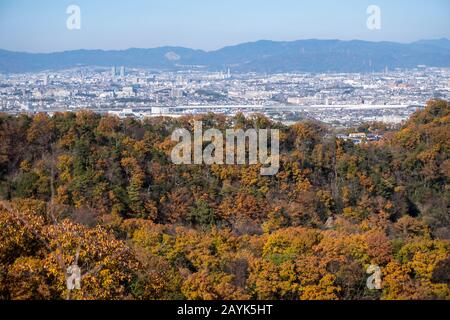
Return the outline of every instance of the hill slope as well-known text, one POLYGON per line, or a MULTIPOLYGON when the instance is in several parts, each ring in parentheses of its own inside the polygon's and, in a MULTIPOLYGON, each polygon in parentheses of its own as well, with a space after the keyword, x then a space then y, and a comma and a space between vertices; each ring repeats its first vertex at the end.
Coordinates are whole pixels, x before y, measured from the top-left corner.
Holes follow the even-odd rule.
POLYGON ((15 52, 0 50, 0 72, 7 73, 14 73, 64 69, 79 66, 106 66, 123 65, 127 67, 142 67, 160 70, 178 70, 195 65, 210 70, 223 70, 229 67, 236 71, 265 72, 269 73, 301 71, 308 72, 367 72, 398 68, 411 68, 421 64, 438 67, 450 67, 450 42, 447 38, 438 40, 425 40, 407 44, 388 42, 348 41, 332 40, 302 40, 289 42, 261 41, 230 46, 214 51, 209 52, 179 47, 162 47, 150 49, 131 49, 120 51, 86 50, 69 51, 45 54, 35 54, 15 52))

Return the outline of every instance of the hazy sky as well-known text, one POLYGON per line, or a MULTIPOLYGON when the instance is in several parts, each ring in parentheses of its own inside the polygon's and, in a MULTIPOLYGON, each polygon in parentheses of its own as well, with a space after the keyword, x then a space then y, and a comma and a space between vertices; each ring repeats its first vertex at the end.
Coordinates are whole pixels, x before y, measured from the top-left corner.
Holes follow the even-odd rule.
POLYGON ((210 50, 233 44, 264 39, 275 40, 292 40, 313 38, 324 39, 358 39, 378 41, 390 41, 409 42, 421 39, 450 38, 450 0, 444 0, 279 0, 99 0, 0 0, 0 48, 17 51, 44 52, 78 49, 124 49, 132 47, 147 48, 168 45, 173 45, 210 50), (69 31, 66 26, 67 15, 66 10, 70 4, 78 5, 81 10, 81 29, 69 31), (365 24, 369 15, 366 12, 368 5, 378 5, 381 9, 381 30, 369 30, 365 24))

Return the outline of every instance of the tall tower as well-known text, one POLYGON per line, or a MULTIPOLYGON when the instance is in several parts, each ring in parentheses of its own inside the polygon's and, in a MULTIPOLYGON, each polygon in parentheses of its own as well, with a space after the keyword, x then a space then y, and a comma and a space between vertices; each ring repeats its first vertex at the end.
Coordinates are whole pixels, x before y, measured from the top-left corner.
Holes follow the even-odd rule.
POLYGON ((120 68, 120 76, 121 78, 125 78, 125 68, 126 67, 122 66, 120 68))
POLYGON ((114 78, 115 78, 116 74, 116 68, 114 65, 111 69, 111 77, 114 78))

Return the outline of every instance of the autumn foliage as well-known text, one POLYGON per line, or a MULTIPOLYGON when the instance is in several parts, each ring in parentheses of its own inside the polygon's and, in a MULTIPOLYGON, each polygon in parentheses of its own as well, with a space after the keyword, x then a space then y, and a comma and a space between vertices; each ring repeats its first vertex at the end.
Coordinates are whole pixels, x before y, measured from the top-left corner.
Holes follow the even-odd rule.
POLYGON ((205 127, 224 128, 278 128, 281 133, 281 166, 277 175, 270 177, 259 175, 259 166, 217 165, 175 165, 170 162, 171 134, 179 126, 192 130, 193 118, 120 119, 88 112, 27 115, 14 116, 0 115, 0 299, 210 299, 284 299, 299 300, 362 299, 450 299, 450 157, 450 102, 435 100, 398 129, 385 128, 383 141, 358 145, 335 138, 331 129, 320 123, 302 122, 290 127, 271 121, 260 115, 230 118, 211 114, 199 117, 205 127), (82 271, 82 288, 69 293, 66 288, 65 269, 76 260, 82 271), (380 265, 382 272, 382 290, 373 291, 366 288, 366 268, 372 264, 380 265))

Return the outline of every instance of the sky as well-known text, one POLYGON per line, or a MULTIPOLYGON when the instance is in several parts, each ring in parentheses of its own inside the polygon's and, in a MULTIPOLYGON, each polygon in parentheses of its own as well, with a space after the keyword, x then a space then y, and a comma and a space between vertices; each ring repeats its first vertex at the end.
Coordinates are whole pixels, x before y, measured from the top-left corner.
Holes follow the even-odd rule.
POLYGON ((289 41, 303 39, 327 39, 411 42, 422 39, 450 38, 450 0, 245 0, 54 0, 0 0, 0 49, 31 52, 50 52, 81 49, 105 49, 150 48, 168 45, 189 47, 194 49, 213 50, 239 43, 261 40, 289 41), (369 5, 377 5, 381 11, 381 30, 369 30, 366 23, 369 16, 367 9, 369 5), (66 12, 68 5, 77 5, 81 11, 80 29, 68 30, 66 23, 69 16, 66 12))

